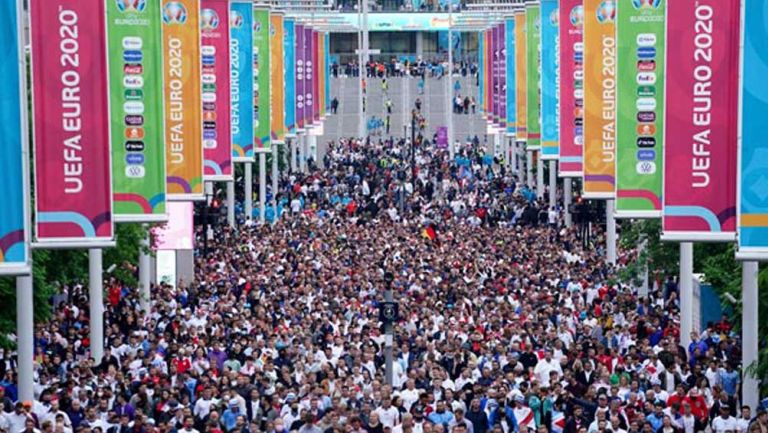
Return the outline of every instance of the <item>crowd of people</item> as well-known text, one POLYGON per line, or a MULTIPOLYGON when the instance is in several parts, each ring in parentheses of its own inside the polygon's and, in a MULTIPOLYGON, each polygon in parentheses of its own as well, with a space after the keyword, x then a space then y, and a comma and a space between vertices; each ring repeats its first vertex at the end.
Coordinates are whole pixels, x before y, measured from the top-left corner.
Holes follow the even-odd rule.
MULTIPOLYGON (((364 65, 364 73, 366 78, 413 77, 423 79, 428 77, 439 79, 447 75, 449 62, 437 59, 427 60, 419 58, 414 60, 393 58, 388 61, 380 60, 372 60, 364 65)), ((354 61, 344 64, 332 63, 331 72, 334 77, 344 76, 351 77, 359 77, 360 71, 360 64, 354 61)), ((458 61, 453 63, 452 74, 464 77, 477 75, 479 69, 477 63, 465 61, 458 61)))
POLYGON ((281 180, 277 198, 286 197, 289 209, 271 226, 246 221, 235 228, 218 225, 206 251, 198 250, 194 280, 152 287, 151 310, 143 313, 137 289, 111 279, 105 309, 106 353, 99 362, 89 358, 88 290, 80 285, 63 286, 52 320, 36 325, 35 400, 17 402, 14 358, 10 352, 1 353, 0 431, 11 433, 768 433, 768 414, 762 409, 740 406, 740 343, 726 319, 692 336, 691 347, 679 347, 679 304, 675 284, 662 284, 645 298, 619 279, 617 269, 634 257, 632 251, 621 251, 618 267, 606 264, 600 230, 590 246, 579 242, 575 231, 562 225, 562 210, 547 206, 548 190, 537 195, 520 182, 514 170, 490 157, 478 141, 460 147, 455 158, 423 141, 345 139, 330 145, 321 162, 308 173, 291 173, 281 180), (379 312, 388 288, 400 306, 392 336, 385 333, 379 312), (393 349, 392 384, 386 383, 385 351, 393 349))

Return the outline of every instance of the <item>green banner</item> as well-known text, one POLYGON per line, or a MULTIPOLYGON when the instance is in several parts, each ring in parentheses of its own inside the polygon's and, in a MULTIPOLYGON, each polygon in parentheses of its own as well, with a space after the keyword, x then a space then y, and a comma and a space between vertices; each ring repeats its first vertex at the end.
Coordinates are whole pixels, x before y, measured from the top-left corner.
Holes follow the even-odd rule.
POLYGON ((165 220, 166 182, 163 113, 162 50, 160 0, 148 0, 140 2, 107 2, 107 38, 109 57, 109 81, 114 207, 115 221, 153 222, 165 220))
POLYGON ((616 32, 617 36, 617 76, 626 78, 617 82, 617 130, 616 151, 617 193, 616 216, 623 218, 652 218, 661 216, 661 205, 663 161, 664 80, 665 40, 665 0, 618 0, 616 32))
POLYGON ((254 134, 255 152, 270 152, 271 148, 270 85, 270 27, 269 10, 260 8, 254 8, 254 30, 253 34, 254 56, 254 134))
POLYGON ((541 87, 540 77, 541 65, 540 52, 539 48, 541 39, 540 26, 540 5, 536 3, 526 5, 526 49, 527 87, 526 95, 527 97, 527 133, 528 137, 526 145, 526 150, 541 150, 541 121, 540 117, 541 87))

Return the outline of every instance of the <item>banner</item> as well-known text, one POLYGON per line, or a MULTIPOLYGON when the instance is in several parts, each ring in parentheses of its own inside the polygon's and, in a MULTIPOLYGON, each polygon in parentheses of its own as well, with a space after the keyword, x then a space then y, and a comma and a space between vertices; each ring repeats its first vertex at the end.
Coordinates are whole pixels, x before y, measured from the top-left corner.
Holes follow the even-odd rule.
MULTIPOLYGON (((500 48, 498 42, 498 26, 494 25, 491 29, 490 37, 491 41, 492 67, 492 96, 491 100, 492 104, 492 121, 494 125, 498 126, 500 122, 500 98, 499 100, 500 86, 499 78, 500 72, 500 48)), ((453 96, 455 100, 455 90, 453 96)))
POLYGON ((507 99, 506 101, 507 92, 506 75, 505 71, 507 63, 506 56, 506 32, 504 23, 503 22, 498 25, 498 29, 499 63, 499 74, 498 78, 499 84, 499 107, 500 127, 506 129, 507 121, 507 99))
POLYGON ((676 35, 667 42, 666 59, 690 59, 666 63, 664 123, 676 127, 664 129, 664 177, 662 226, 664 239, 684 241, 735 241, 736 219, 736 178, 737 162, 740 4, 739 0, 680 0, 667 3, 667 34, 676 35))
POLYGON ((194 214, 194 204, 189 202, 172 202, 167 205, 169 218, 168 222, 152 229, 155 251, 166 250, 192 250, 194 247, 194 226, 193 222, 194 214))
POLYGON ((527 72, 526 77, 527 135, 526 150, 540 150, 541 146, 541 120, 540 116, 541 86, 540 76, 541 64, 541 59, 539 54, 540 38, 541 31, 540 6, 537 0, 533 2, 526 4, 526 24, 527 28, 526 51, 526 64, 527 72))
POLYGON ((325 37, 325 33, 318 32, 318 73, 319 77, 318 84, 319 82, 318 106, 320 119, 324 120, 326 116, 325 91, 325 83, 327 82, 326 67, 325 37))
POLYGON ((4 209, 0 216, 0 275, 22 275, 29 274, 31 270, 29 243, 29 181, 27 153, 28 144, 26 118, 27 114, 26 69, 22 45, 24 38, 22 23, 24 19, 16 1, 7 1, 0 4, 0 13, 7 17, 6 24, 0 28, 0 51, 3 55, 0 65, 0 76, 4 77, 5 85, 0 88, 0 115, 7 127, 6 132, 0 136, 0 183, 0 194, 4 200, 4 209))
POLYGON ((284 52, 285 58, 284 63, 285 103, 285 118, 286 134, 290 136, 295 136, 296 132, 296 109, 297 105, 296 98, 296 78, 295 33, 294 20, 286 18, 284 22, 284 52))
POLYGON ((664 95, 665 5, 667 0, 618 0, 617 29, 617 77, 635 77, 634 81, 630 79, 617 80, 616 154, 616 183, 617 191, 616 214, 617 218, 652 218, 661 217, 661 204, 663 169, 664 95))
POLYGON ((766 94, 766 71, 768 71, 768 47, 765 42, 768 38, 768 4, 761 0, 744 0, 742 13, 743 25, 743 37, 741 120, 741 136, 738 178, 738 247, 737 258, 753 260, 768 260, 768 180, 765 172, 768 165, 768 142, 765 137, 768 126, 768 94, 766 94))
POLYGON ((312 83, 311 100, 312 102, 311 109, 314 126, 318 126, 320 122, 320 112, 319 108, 321 103, 319 92, 320 84, 320 75, 319 48, 319 33, 314 30, 311 31, 312 43, 311 47, 312 69, 312 83))
POLYGON ((515 53, 516 59, 515 63, 516 93, 516 117, 517 121, 516 132, 516 140, 524 142, 528 139, 527 128, 527 121, 528 117, 527 110, 527 74, 526 55, 527 51, 526 30, 526 16, 525 11, 519 11, 514 14, 515 22, 515 53))
POLYGON ((254 96, 253 59, 253 16, 252 1, 233 0, 230 6, 230 34, 231 78, 230 82, 231 92, 231 128, 233 152, 233 162, 254 162, 253 137, 254 108, 253 103, 254 96))
POLYGON ((559 133, 560 139, 559 176, 564 177, 581 177, 583 173, 583 151, 584 137, 583 133, 584 115, 584 51, 583 36, 584 8, 581 0, 560 0, 559 15, 559 66, 560 70, 559 101, 559 133))
POLYGON ((492 122, 492 102, 493 98, 492 67, 493 60, 491 40, 491 30, 487 29, 484 36, 485 44, 485 62, 486 66, 485 73, 485 108, 486 118, 488 122, 492 122))
MULTIPOLYGON (((200 9, 198 0, 180 0, 178 1, 163 1, 162 17, 163 21, 163 36, 165 133, 168 200, 176 200, 183 201, 204 199, 203 190, 203 151, 202 140, 215 137, 215 132, 207 131, 202 135, 202 102, 207 105, 216 103, 215 96, 208 95, 205 100, 201 100, 201 60, 200 9)), ((202 58, 202 64, 209 67, 215 62, 215 56, 208 54, 202 58)))
POLYGON ((297 128, 297 132, 301 133, 305 131, 305 60, 305 49, 304 26, 300 24, 295 24, 295 72, 296 76, 295 83, 295 99, 296 103, 295 108, 295 112, 297 128))
POLYGON ((477 103, 481 113, 485 112, 485 37, 485 31, 480 31, 478 35, 478 99, 477 103))
MULTIPOLYGON (((35 191, 34 199, 37 243, 62 247, 95 247, 111 245, 113 240, 111 161, 110 142, 108 89, 105 26, 105 4, 100 0, 32 0, 30 4, 31 68, 32 76, 35 191)), ((143 113, 143 103, 127 104, 125 109, 139 114, 143 113)), ((133 47, 133 40, 124 43, 133 47)))
POLYGON ((314 103, 313 95, 314 83, 314 65, 312 53, 313 39, 313 30, 305 25, 304 30, 303 43, 304 73, 304 113, 303 115, 306 129, 314 126, 314 119, 313 115, 314 103))
POLYGON ((539 56, 541 60, 541 130, 542 160, 557 160, 559 156, 559 103, 558 98, 559 76, 558 58, 559 46, 559 13, 557 0, 541 0, 541 39, 539 56))
POLYGON ((324 92, 326 112, 330 112, 331 102, 331 66, 330 43, 330 33, 325 31, 324 36, 325 69, 324 84, 325 89, 324 92))
POLYGON ((253 59, 254 81, 254 135, 255 151, 269 153, 271 140, 270 93, 270 35, 270 25, 269 10, 260 8, 254 6, 253 45, 254 54, 253 59))
POLYGON ((166 164, 163 111, 163 74, 160 0, 151 0, 145 3, 107 2, 107 46, 110 54, 108 58, 113 192, 114 219, 118 222, 157 222, 166 220, 166 164))
MULTIPOLYGON (((611 199, 615 198, 616 146, 616 44, 615 29, 616 7, 613 0, 584 0, 583 44, 584 48, 584 108, 585 114, 583 132, 584 136, 583 159, 583 197, 589 199, 611 199)), ((574 88, 574 96, 579 96, 580 92, 574 88)))
POLYGON ((284 100, 285 89, 284 82, 284 54, 283 50, 284 30, 284 15, 281 13, 276 13, 270 16, 271 25, 270 32, 270 64, 271 72, 270 76, 271 90, 271 134, 272 144, 283 144, 285 139, 284 100))
POLYGON ((203 103, 203 135, 210 135, 203 138, 204 160, 204 179, 212 181, 233 181, 231 121, 231 93, 230 83, 231 75, 229 13, 229 0, 201 0, 201 31, 202 45, 201 50, 204 63, 201 76, 202 86, 202 98, 208 101, 203 103))
POLYGON ((505 29, 504 33, 506 50, 505 55, 505 92, 506 102, 505 100, 506 111, 505 115, 506 119, 506 136, 515 137, 517 123, 516 112, 517 105, 516 96, 516 85, 515 68, 516 50, 515 27, 515 21, 513 17, 505 19, 505 29))

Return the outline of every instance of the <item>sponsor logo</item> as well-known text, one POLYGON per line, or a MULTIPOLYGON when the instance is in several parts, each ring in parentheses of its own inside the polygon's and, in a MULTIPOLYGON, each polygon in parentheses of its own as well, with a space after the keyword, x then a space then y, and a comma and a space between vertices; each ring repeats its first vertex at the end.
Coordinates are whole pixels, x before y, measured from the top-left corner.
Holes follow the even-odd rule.
POLYGON ((242 27, 243 21, 243 17, 239 12, 232 10, 230 13, 229 17, 230 23, 231 28, 238 29, 242 27))
POLYGON ((574 101, 574 105, 577 107, 583 107, 583 99, 579 98, 574 101))
POLYGON ((656 155, 656 154, 655 150, 649 149, 644 149, 642 150, 638 150, 636 156, 637 154, 637 159, 640 161, 655 161, 656 155))
POLYGON ((604 0, 598 7, 596 13, 598 22, 602 24, 615 22, 616 12, 616 8, 614 0, 604 0))
POLYGON ((202 96, 202 101, 205 102, 215 102, 216 100, 216 94, 214 93, 203 93, 202 96))
POLYGON ((204 149, 216 149, 217 147, 217 141, 215 140, 203 140, 203 145, 204 149))
POLYGON ((584 141, 583 134, 579 135, 576 135, 574 138, 574 144, 578 146, 583 146, 584 141))
POLYGON ((217 134, 216 130, 204 130, 203 133, 203 138, 207 140, 210 139, 215 139, 217 138, 217 134))
POLYGON ((637 120, 640 122, 655 122, 656 118, 656 113, 654 112, 639 112, 637 115, 637 120))
POLYGON ((655 162, 651 161, 642 161, 637 163, 636 168, 637 173, 647 175, 654 174, 656 171, 656 166, 655 162))
POLYGON ((130 101, 141 101, 143 98, 143 90, 139 89, 126 89, 124 92, 124 96, 125 100, 130 101))
POLYGON ((203 120, 206 122, 215 122, 217 119, 217 115, 215 111, 204 111, 203 114, 203 120))
POLYGON ((127 50, 123 52, 123 58, 124 62, 129 63, 140 63, 143 59, 143 55, 142 51, 138 50, 127 50))
POLYGON ((143 66, 140 64, 127 64, 125 65, 124 66, 124 71, 123 71, 125 75, 141 75, 143 72, 143 66))
POLYGON ((126 50, 141 50, 143 45, 143 40, 139 37, 129 36, 122 39, 122 47, 126 50))
POLYGON ((636 130, 638 135, 643 136, 651 136, 655 135, 656 131, 656 129, 655 124, 649 123, 640 123, 639 125, 638 123, 636 130))
POLYGON ((214 111, 216 110, 216 106, 215 102, 203 102, 203 110, 208 111, 214 111))
POLYGON ((144 142, 142 141, 128 141, 125 143, 125 147, 126 151, 131 152, 140 152, 144 151, 145 147, 144 142))
POLYGON ((652 85, 656 83, 656 76, 655 72, 641 72, 637 74, 636 79, 637 84, 642 85, 652 85))
POLYGON ((145 175, 145 167, 141 165, 127 165, 125 169, 125 175, 130 178, 143 178, 145 175))
POLYGON ((215 57, 213 56, 208 56, 204 55, 202 58, 202 64, 205 66, 211 66, 215 65, 215 57))
POLYGON ((661 0, 632 0, 632 3, 635 9, 641 10, 644 9, 658 9, 661 3, 661 0))
POLYGON ((640 97, 654 97, 656 94, 656 90, 655 86, 639 86, 637 90, 637 96, 640 97))
POLYGON ((141 127, 129 127, 125 129, 125 137, 126 139, 135 140, 142 140, 144 137, 144 129, 141 127))
POLYGON ((577 42, 573 44, 574 52, 583 53, 584 49, 584 45, 583 42, 577 42))
POLYGON ((142 126, 144 123, 144 119, 142 115, 126 115, 124 121, 125 119, 125 124, 128 126, 142 126))
POLYGON ((641 47, 652 47, 656 45, 657 39, 656 35, 652 33, 642 33, 637 35, 636 40, 637 45, 641 47))
POLYGON ((656 62, 653 60, 641 60, 637 62, 637 70, 643 72, 651 72, 656 70, 656 62))
POLYGON ((203 66, 202 69, 202 74, 207 74, 205 75, 211 74, 215 75, 216 74, 216 70, 215 66, 203 66))
POLYGON ((188 15, 186 8, 183 3, 176 1, 169 1, 164 4, 162 11, 162 18, 164 23, 168 25, 181 24, 186 23, 188 15))
POLYGON ((146 8, 146 0, 116 0, 116 4, 117 8, 120 12, 143 12, 146 8))
POLYGON ((638 111, 652 111, 656 109, 657 103, 655 98, 640 98, 636 100, 636 107, 638 111))
POLYGON ((576 118, 583 118, 584 114, 584 112, 583 108, 579 107, 575 108, 573 114, 575 119, 576 118))
POLYGON ((204 56, 215 56, 216 52, 216 50, 214 46, 207 45, 203 45, 202 47, 201 45, 201 54, 204 56))
POLYGON ((577 89, 583 89, 583 80, 575 80, 574 83, 574 88, 577 89))
POLYGON ((203 84, 214 84, 216 81, 216 75, 214 74, 208 74, 204 73, 201 77, 201 80, 203 84))
POLYGON ((578 119, 574 119, 574 125, 577 127, 583 127, 583 119, 581 118, 576 118, 578 119))
POLYGON ((656 56, 656 48, 652 47, 644 47, 642 46, 637 48, 637 57, 640 59, 654 59, 656 56))
POLYGON ((123 104, 123 109, 126 114, 131 115, 140 115, 144 113, 144 105, 142 102, 132 101, 128 101, 123 104))
POLYGON ((219 25, 219 17, 215 10, 206 8, 201 11, 200 19, 201 21, 201 30, 215 30, 219 25))
POLYGON ((583 61, 583 52, 574 52, 574 61, 575 61, 577 65, 581 65, 583 61))
POLYGON ((574 135, 577 136, 582 136, 583 134, 583 127, 576 127, 574 130, 574 135))
POLYGON ((644 148, 651 148, 655 147, 656 143, 656 139, 652 137, 638 137, 636 142, 637 146, 637 147, 644 148))
POLYGON ((206 83, 205 82, 202 86, 202 91, 205 92, 216 92, 216 84, 206 83))
POLYGON ((584 76, 584 71, 580 69, 576 69, 573 74, 573 78, 576 80, 583 80, 584 76))
POLYGON ((128 89, 139 89, 143 88, 143 77, 139 75, 128 75, 123 77, 123 86, 128 89))
POLYGON ((140 165, 144 163, 145 159, 144 155, 141 153, 127 153, 125 157, 126 163, 132 165, 140 165))
POLYGON ((584 17, 584 9, 582 5, 576 5, 571 11, 569 15, 570 21, 573 26, 579 27, 583 25, 584 17))
POLYGON ((216 129, 216 122, 212 121, 204 121, 203 124, 203 128, 208 130, 211 129, 216 129))
POLYGON ((583 89, 574 89, 574 96, 576 99, 580 99, 584 97, 584 93, 583 89))

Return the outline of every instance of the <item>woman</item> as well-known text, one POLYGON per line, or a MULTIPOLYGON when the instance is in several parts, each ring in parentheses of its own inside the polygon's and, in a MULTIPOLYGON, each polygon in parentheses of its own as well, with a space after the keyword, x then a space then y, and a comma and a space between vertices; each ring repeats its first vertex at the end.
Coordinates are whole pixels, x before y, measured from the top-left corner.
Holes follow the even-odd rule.
POLYGON ((370 414, 369 419, 367 424, 364 428, 367 433, 383 433, 384 431, 383 424, 380 423, 378 414, 373 411, 370 414))

